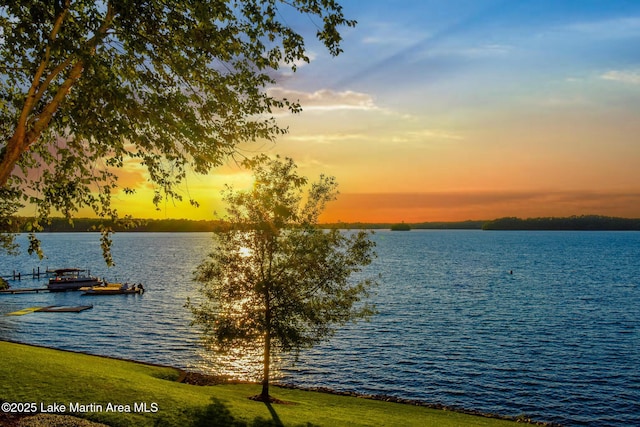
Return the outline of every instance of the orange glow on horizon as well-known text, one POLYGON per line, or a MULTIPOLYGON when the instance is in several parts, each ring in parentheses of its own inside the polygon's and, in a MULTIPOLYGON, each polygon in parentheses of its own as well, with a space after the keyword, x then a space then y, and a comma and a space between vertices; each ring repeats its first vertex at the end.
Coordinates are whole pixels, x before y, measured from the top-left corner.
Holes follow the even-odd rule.
POLYGON ((449 222, 471 220, 488 220, 510 216, 523 218, 544 217, 558 217, 588 214, 634 218, 640 218, 640 193, 619 193, 615 194, 576 192, 545 192, 499 193, 478 192, 468 193, 358 194, 341 194, 338 200, 329 204, 325 212, 320 219, 323 223, 347 222, 386 223, 405 222, 409 223, 430 222, 449 222))

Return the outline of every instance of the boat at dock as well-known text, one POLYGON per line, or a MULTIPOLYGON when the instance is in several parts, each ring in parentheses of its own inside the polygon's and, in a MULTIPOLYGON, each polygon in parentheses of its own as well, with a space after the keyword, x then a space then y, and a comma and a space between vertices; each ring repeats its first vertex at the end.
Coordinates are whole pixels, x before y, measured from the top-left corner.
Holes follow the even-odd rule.
POLYGON ((101 285, 89 287, 83 287, 78 290, 84 291, 83 295, 111 295, 134 294, 140 294, 144 293, 144 288, 142 284, 135 284, 131 285, 127 283, 122 284, 120 283, 104 283, 101 285))
POLYGON ((63 269, 55 269, 48 272, 53 273, 54 277, 49 278, 47 288, 51 291, 58 291, 77 290, 83 287, 99 286, 103 282, 96 277, 90 275, 86 270, 75 268, 65 268, 63 269))

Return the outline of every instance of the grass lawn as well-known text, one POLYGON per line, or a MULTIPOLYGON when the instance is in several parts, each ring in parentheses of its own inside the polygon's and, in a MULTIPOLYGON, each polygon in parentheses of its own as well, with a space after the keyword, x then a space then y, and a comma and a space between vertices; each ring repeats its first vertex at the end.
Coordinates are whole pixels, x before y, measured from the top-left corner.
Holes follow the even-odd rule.
POLYGON ((39 410, 49 410, 70 415, 72 405, 85 405, 78 408, 79 416, 113 426, 279 426, 470 426, 511 426, 516 422, 474 416, 429 408, 314 392, 273 387, 272 396, 291 403, 267 405, 247 398, 260 392, 260 386, 247 384, 204 386, 189 385, 176 382, 181 372, 172 368, 152 366, 130 362, 5 342, 0 341, 0 400, 8 402, 34 402, 39 410))

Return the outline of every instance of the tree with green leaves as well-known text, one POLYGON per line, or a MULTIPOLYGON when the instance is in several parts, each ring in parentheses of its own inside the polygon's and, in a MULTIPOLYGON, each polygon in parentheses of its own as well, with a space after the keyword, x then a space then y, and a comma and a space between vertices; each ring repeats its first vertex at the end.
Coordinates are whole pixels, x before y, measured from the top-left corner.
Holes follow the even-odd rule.
POLYGON ((337 326, 373 314, 372 306, 362 301, 376 281, 369 278, 354 280, 352 276, 372 261, 374 245, 366 231, 353 233, 336 230, 324 230, 318 227, 318 218, 327 203, 336 198, 338 186, 332 177, 321 176, 319 181, 308 187, 306 178, 299 176, 291 159, 269 158, 264 155, 243 162, 255 172, 252 189, 243 191, 226 188, 223 199, 228 205, 225 220, 230 229, 215 234, 215 249, 197 269, 196 278, 201 284, 202 300, 198 303, 187 302, 194 315, 194 324, 201 327, 203 340, 208 347, 221 354, 236 349, 261 349, 263 370, 261 400, 269 401, 270 368, 272 355, 290 352, 297 354, 302 349, 310 347, 333 334, 337 326))
MULTIPOLYGON (((165 1, 129 0, 25 0, 0 2, 0 216, 0 223, 7 222, 25 202, 36 206, 34 231, 56 211, 71 219, 81 207, 90 207, 99 216, 117 220, 118 215, 111 205, 111 196, 119 189, 116 172, 131 160, 145 166, 156 193, 153 201, 157 206, 166 198, 182 199, 178 186, 185 178, 188 170, 204 174, 237 152, 238 144, 245 141, 270 140, 287 131, 276 124, 272 114, 276 110, 301 111, 297 101, 270 97, 265 89, 276 82, 277 70, 284 66, 296 69, 296 63, 307 60, 304 37, 288 23, 302 13, 317 27, 317 37, 334 56, 340 53, 340 27, 356 25, 344 17, 341 6, 334 0, 169 0, 165 1)), ((0 240, 0 249, 12 247, 6 236, 0 240)), ((106 229, 104 243, 109 243, 106 229)))

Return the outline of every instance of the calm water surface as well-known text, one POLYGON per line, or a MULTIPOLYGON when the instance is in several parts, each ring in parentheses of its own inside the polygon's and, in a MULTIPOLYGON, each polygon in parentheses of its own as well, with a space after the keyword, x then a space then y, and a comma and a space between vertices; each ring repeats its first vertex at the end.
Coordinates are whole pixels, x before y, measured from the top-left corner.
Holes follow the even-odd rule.
MULTIPOLYGON (((402 397, 514 416, 524 414, 535 419, 571 425, 623 426, 640 424, 640 232, 581 232, 379 231, 374 236, 379 257, 366 271, 366 275, 383 275, 374 300, 380 312, 371 321, 348 325, 328 342, 302 354, 297 366, 284 366, 280 372, 282 382, 402 397)), ((30 256, 0 258, 0 275, 14 271, 29 272, 34 268, 83 267, 106 279, 144 283, 148 292, 141 296, 83 297, 77 293, 0 295, 0 314, 31 306, 95 304, 93 309, 80 313, 35 313, 18 317, 0 316, 0 338, 205 371, 213 369, 211 359, 199 349, 197 333, 189 327, 190 314, 183 306, 188 296, 197 297, 197 286, 191 279, 193 270, 212 246, 211 234, 150 234, 121 233, 114 236, 115 268, 104 268, 97 234, 42 234, 43 246, 48 258, 40 262, 30 256)), ((36 287, 45 281, 12 282, 14 287, 36 287)), ((237 361, 237 373, 252 372, 246 361, 237 361)))

